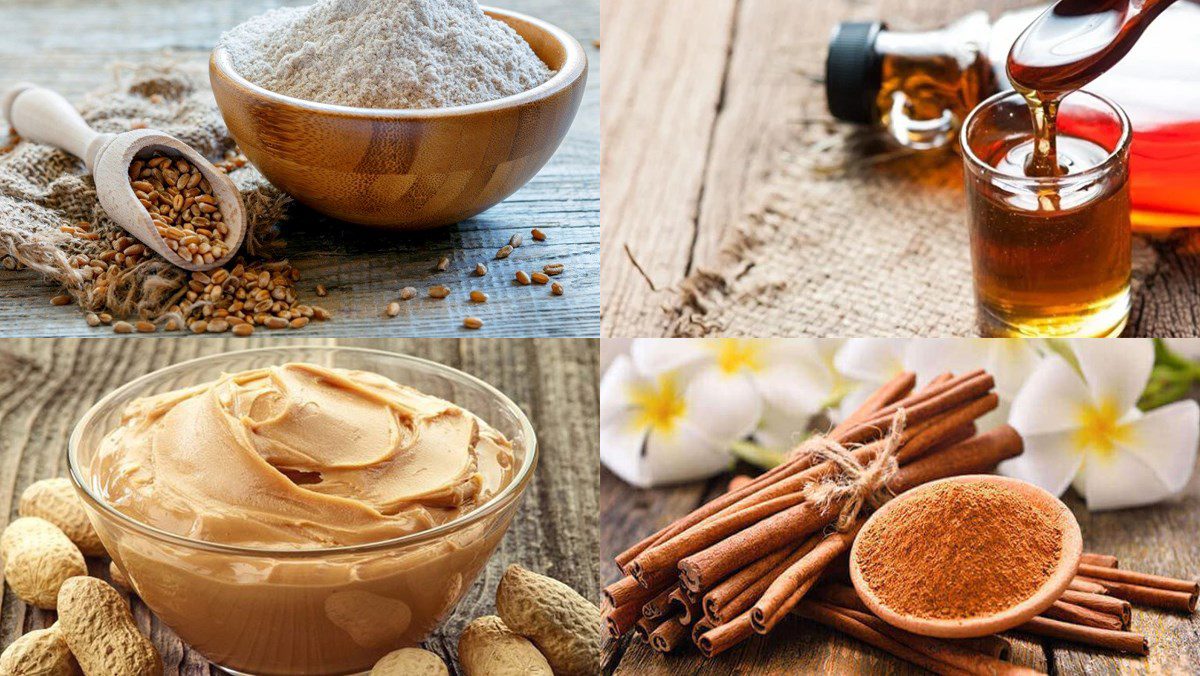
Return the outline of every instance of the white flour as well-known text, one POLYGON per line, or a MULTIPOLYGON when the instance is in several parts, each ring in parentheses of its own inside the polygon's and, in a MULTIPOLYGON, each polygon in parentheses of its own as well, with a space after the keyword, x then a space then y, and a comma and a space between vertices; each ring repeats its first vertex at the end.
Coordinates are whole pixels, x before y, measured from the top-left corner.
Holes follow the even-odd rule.
POLYGON ((221 43, 228 51, 238 73, 262 87, 289 96, 323 103, 372 108, 427 108, 464 105, 491 100, 525 91, 545 82, 553 73, 514 30, 484 14, 475 0, 322 0, 311 6, 273 10, 237 26, 222 37, 221 43))

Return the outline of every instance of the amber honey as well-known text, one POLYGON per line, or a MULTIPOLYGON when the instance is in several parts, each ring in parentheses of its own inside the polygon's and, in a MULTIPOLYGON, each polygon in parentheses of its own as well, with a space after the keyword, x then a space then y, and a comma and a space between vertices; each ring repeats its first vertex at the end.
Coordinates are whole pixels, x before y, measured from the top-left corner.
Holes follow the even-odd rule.
POLYGON ((958 129, 967 115, 994 87, 991 71, 977 53, 964 56, 944 55, 910 55, 901 51, 883 56, 881 63, 881 82, 876 101, 884 125, 895 135, 904 137, 904 145, 915 148, 936 147, 944 144, 944 137, 958 129))
POLYGON ((1112 104, 1091 94, 1079 93, 1063 102, 1063 114, 1108 115, 1110 122, 1092 138, 1057 133, 1053 175, 1029 175, 1037 154, 1030 111, 1020 94, 1011 93, 990 98, 970 117, 964 131, 966 179, 973 272, 979 330, 985 336, 1102 336, 1119 334, 1128 315, 1131 244, 1127 119, 1112 104))
POLYGON ((1038 16, 1014 42, 1007 60, 1007 74, 1018 94, 991 98, 979 108, 992 108, 970 117, 963 137, 967 152, 968 201, 971 212, 972 257, 981 331, 988 335, 1099 336, 1119 334, 1128 315, 1131 260, 1131 209, 1129 179, 1129 151, 1131 126, 1123 111, 1105 98, 1079 90, 1118 64, 1149 25, 1174 0, 1061 0, 1038 16), (1024 114, 1012 107, 1024 99, 1024 114))
MULTIPOLYGON (((1016 191, 984 181, 968 181, 971 234, 971 246, 980 328, 985 335, 1107 335, 1119 331, 1129 306, 1128 292, 1131 262, 1130 206, 1127 173, 1117 179, 1065 194, 1053 188, 1016 191)), ((1066 175, 1096 167, 1108 153, 1102 147, 1077 138, 1059 138, 1059 160, 1066 175)), ((995 168, 1021 169, 1032 154, 1030 140, 996 148, 997 157, 988 158, 995 168)))

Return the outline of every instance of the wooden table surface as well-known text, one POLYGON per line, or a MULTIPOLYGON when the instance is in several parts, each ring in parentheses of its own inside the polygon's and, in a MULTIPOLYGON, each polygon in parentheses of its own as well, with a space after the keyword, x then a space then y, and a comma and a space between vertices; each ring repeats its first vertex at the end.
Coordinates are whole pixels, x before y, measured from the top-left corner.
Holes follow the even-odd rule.
MULTIPOLYGON (((421 356, 459 368, 499 387, 528 414, 537 433, 541 458, 535 475, 506 535, 488 565, 442 628, 424 646, 444 656, 453 673, 460 673, 454 660, 459 632, 472 618, 493 613, 496 584, 507 565, 514 562, 561 580, 598 603, 597 512, 597 342, 593 340, 388 340, 303 341, 379 348, 421 356)), ((0 339, 0 485, 0 528, 15 516, 21 490, 38 479, 66 475, 65 443, 73 426, 84 411, 105 393, 137 376, 178 361, 226 350, 283 345, 284 339, 224 339, 188 342, 161 338, 154 344, 141 341, 61 339, 0 339)), ((134 597, 134 614, 141 628, 150 635, 163 655, 167 674, 216 675, 221 673, 181 642, 134 597)), ((54 613, 27 607, 6 588, 0 604, 0 647, 6 646, 24 632, 53 623, 54 613)), ((107 578, 107 562, 89 561, 93 574, 107 578)))
MULTIPOLYGON (((485 213, 452 227, 418 235, 397 235, 350 226, 296 207, 284 231, 290 259, 305 275, 300 287, 310 293, 318 282, 330 291, 329 297, 308 299, 333 311, 336 320, 307 327, 303 336, 462 336, 461 318, 473 314, 486 320, 484 328, 471 335, 516 336, 594 336, 599 334, 599 198, 600 114, 599 0, 496 0, 490 3, 538 16, 566 29, 585 46, 591 67, 585 97, 571 131, 550 163, 525 187, 485 213), (533 270, 553 261, 565 263, 567 271, 561 278, 567 293, 555 298, 546 287, 521 287, 513 281, 516 269, 533 270), (404 286, 424 287, 445 282, 456 292, 453 301, 408 301, 399 317, 387 319, 383 311, 404 286), (519 231, 528 243, 507 260, 492 261, 495 252, 519 231), (487 305, 467 308, 465 297, 475 287, 492 296, 487 305), (489 264, 489 274, 479 283, 467 274, 480 260, 489 264), (452 272, 437 274, 433 267, 441 256, 452 256, 452 272), (529 243, 531 227, 542 228, 549 235, 545 243, 529 243)), ((0 92, 17 81, 32 81, 58 90, 73 100, 110 80, 114 63, 205 63, 210 49, 222 32, 274 6, 308 4, 300 0, 145 0, 95 3, 84 0, 0 2, 0 92)), ((88 328, 75 307, 51 307, 48 299, 58 292, 32 272, 0 272, 0 336, 111 335, 111 330, 88 328)))
MULTIPOLYGON (((755 637, 708 662, 693 648, 663 656, 629 635, 620 641, 606 641, 602 649, 606 673, 646 675, 711 674, 883 673, 896 674, 922 673, 920 669, 887 654, 816 624, 793 616, 783 620, 777 629, 766 637, 755 637)), ((1191 579, 1200 574, 1200 544, 1195 536, 1200 528, 1200 474, 1196 474, 1179 500, 1148 507, 1090 514, 1072 491, 1064 499, 1077 517, 1083 534, 1085 551, 1117 554, 1123 568, 1191 579)), ((1052 640, 1011 636, 1014 662, 1053 674, 1192 673, 1200 672, 1200 618, 1134 606, 1132 630, 1146 635, 1151 646, 1148 658, 1128 657, 1052 640)), ((606 470, 601 470, 600 489, 602 574, 606 585, 621 577, 612 557, 642 538, 725 491, 730 475, 668 489, 640 490, 632 488, 606 470)))
MULTIPOLYGON (((1037 4, 1031 0, 726 0, 604 0, 601 16, 610 75, 604 86, 603 151, 602 336, 673 336, 690 316, 689 298, 677 291, 682 282, 719 263, 722 246, 745 213, 758 213, 771 176, 788 160, 779 151, 798 126, 834 123, 826 108, 823 80, 825 50, 833 25, 843 20, 883 20, 900 29, 934 28, 981 8, 994 19, 1007 9, 1037 4)), ((1158 258, 1135 297, 1126 335, 1196 336, 1200 311, 1200 257, 1171 244, 1153 246, 1158 258)), ((730 323, 718 329, 732 335, 760 336, 779 333, 754 313, 720 315, 730 323)), ((923 218, 915 195, 893 214, 899 220, 923 218)), ((727 304, 747 303, 738 287, 716 301, 727 304)), ((686 326, 691 336, 707 327, 686 326)), ((821 308, 820 297, 804 300, 821 308)))

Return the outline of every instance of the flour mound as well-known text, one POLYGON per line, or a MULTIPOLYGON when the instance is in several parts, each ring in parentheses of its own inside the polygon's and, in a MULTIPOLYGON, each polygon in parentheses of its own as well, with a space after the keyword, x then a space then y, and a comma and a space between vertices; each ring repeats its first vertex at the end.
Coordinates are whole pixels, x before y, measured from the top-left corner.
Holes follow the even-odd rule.
POLYGON ((511 27, 485 15, 475 0, 322 0, 307 7, 274 9, 234 28, 222 37, 220 44, 227 49, 237 72, 252 82, 277 93, 321 103, 374 108, 428 108, 468 105, 520 93, 542 84, 554 74, 511 27))

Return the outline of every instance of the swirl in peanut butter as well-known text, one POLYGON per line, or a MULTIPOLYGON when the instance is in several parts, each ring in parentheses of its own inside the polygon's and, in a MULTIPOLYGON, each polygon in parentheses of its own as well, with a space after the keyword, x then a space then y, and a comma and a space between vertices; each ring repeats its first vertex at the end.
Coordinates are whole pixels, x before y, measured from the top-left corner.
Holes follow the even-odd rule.
POLYGON ((122 424, 107 436, 90 465, 89 480, 102 497, 124 514, 160 529, 206 542, 289 549, 371 543, 425 530, 471 512, 506 486, 513 479, 513 450, 509 441, 469 411, 373 373, 299 363, 223 375, 213 382, 132 401, 124 412, 122 424))

